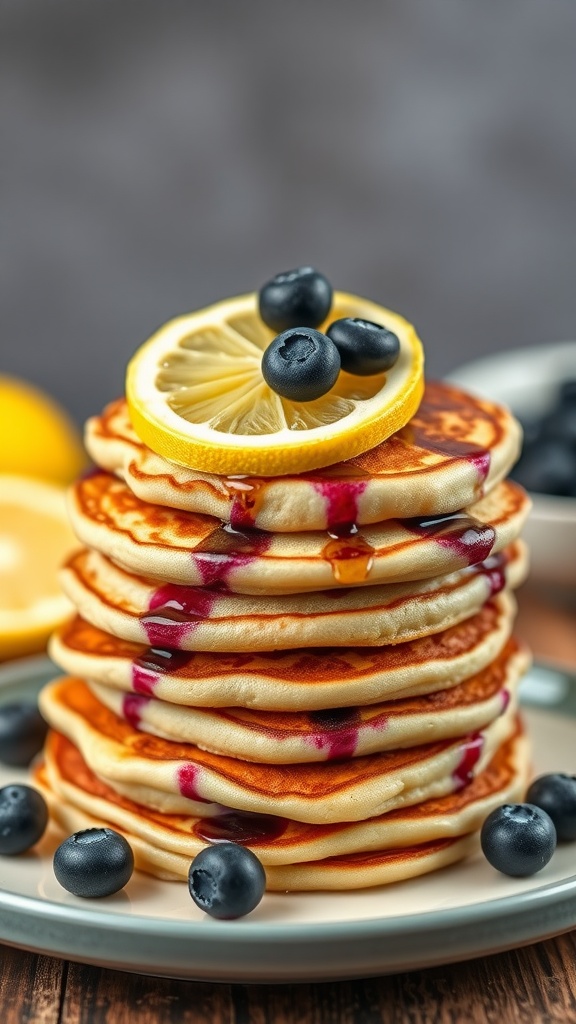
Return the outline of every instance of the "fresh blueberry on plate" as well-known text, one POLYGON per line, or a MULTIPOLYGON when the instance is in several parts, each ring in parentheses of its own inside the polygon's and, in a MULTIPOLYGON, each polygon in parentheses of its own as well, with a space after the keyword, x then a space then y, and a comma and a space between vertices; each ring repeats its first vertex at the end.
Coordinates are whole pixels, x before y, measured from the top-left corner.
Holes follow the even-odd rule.
POLYGON ((259 904, 265 891, 266 879, 264 868, 255 854, 247 848, 231 842, 225 842, 206 847, 196 856, 189 869, 189 889, 191 897, 198 907, 213 917, 221 919, 234 919, 247 915, 259 904))
POLYGON ((294 402, 306 402, 315 400, 328 392, 336 382, 340 369, 340 356, 333 342, 322 333, 305 327, 297 327, 286 331, 276 337, 265 351, 262 360, 262 374, 269 387, 278 394, 294 402))
POLYGON ((397 361, 400 351, 400 343, 397 335, 380 325, 364 319, 348 317, 334 321, 327 330, 327 335, 335 344, 340 354, 342 369, 351 374, 366 376, 388 371, 397 361))
POLYGON ((333 292, 331 285, 323 275, 310 266, 305 266, 277 274, 259 290, 259 310, 262 320, 275 332, 280 333, 295 327, 306 327, 315 328, 326 318, 331 308, 333 292))
POLYGON ((126 885, 134 871, 134 858, 132 850, 126 839, 115 830, 105 827, 91 828, 75 833, 66 839, 55 851, 53 864, 55 876, 62 887, 77 896, 87 898, 98 898, 114 894, 126 885))
POLYGON ((46 735, 48 726, 40 714, 35 702, 29 701, 21 701, 0 706, 0 763, 14 767, 26 767, 42 748, 46 735))
POLYGON ((486 819, 481 830, 481 844, 484 855, 493 867, 505 874, 518 877, 529 876, 541 870, 550 860, 556 847, 557 837, 553 821, 544 810, 531 804, 506 804, 494 810, 486 819))
POLYGON ((48 810, 45 800, 37 790, 24 784, 11 784, 0 789, 0 855, 15 855, 25 852, 38 842, 44 833, 48 822, 48 810))
POLYGON ((576 840, 576 776, 572 776, 562 773, 551 773, 539 777, 533 781, 527 792, 527 801, 544 810, 552 818, 559 841, 569 841, 576 840))

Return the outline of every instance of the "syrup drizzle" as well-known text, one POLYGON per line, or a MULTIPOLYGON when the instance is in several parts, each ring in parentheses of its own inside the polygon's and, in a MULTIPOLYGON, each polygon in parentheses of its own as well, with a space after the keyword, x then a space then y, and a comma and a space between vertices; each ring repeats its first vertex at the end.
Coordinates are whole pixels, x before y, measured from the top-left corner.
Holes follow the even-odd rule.
POLYGON ((197 545, 192 552, 192 559, 201 576, 203 586, 226 585, 231 571, 244 566, 266 551, 272 540, 272 535, 256 529, 238 528, 231 524, 222 524, 197 545))
POLYGON ((140 617, 151 646, 179 648, 191 632, 204 620, 209 616, 217 596, 216 592, 193 587, 171 584, 165 584, 153 593, 149 603, 149 611, 140 617))
POLYGON ((230 511, 230 525, 235 529, 253 528, 255 525, 262 502, 263 493, 266 483, 264 479, 239 476, 225 478, 223 483, 227 496, 232 499, 230 511))
POLYGON ((494 544, 496 534, 494 529, 464 512, 457 512, 452 514, 433 517, 401 519, 399 521, 406 530, 419 536, 432 538, 436 543, 451 550, 469 566, 474 565, 487 559, 494 544))
POLYGON ((231 810, 209 818, 201 818, 194 827, 193 832, 200 838, 211 843, 228 842, 234 842, 241 845, 265 843, 278 839, 286 830, 288 823, 286 819, 270 815, 231 810))
POLYGON ((374 561, 375 550, 359 533, 356 524, 352 523, 343 523, 329 531, 330 540, 322 550, 322 557, 330 563, 334 577, 337 582, 345 585, 358 584, 364 582, 368 576, 374 561))
POLYGON ((480 733, 476 732, 471 735, 464 745, 460 762, 453 773, 452 777, 455 784, 455 791, 459 791, 471 782, 473 778, 473 770, 480 758, 484 744, 484 736, 480 733))
POLYGON ((157 647, 150 647, 132 662, 132 688, 137 693, 149 696, 153 694, 156 685, 161 674, 176 672, 191 662, 192 655, 184 652, 157 647))

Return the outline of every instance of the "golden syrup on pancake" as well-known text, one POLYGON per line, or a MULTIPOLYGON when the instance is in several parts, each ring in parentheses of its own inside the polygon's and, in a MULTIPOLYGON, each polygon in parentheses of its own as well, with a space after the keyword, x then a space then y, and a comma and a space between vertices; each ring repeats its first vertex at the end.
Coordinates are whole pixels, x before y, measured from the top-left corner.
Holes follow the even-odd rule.
POLYGON ((211 817, 199 819, 195 825, 193 831, 198 838, 214 844, 221 842, 233 842, 243 845, 256 845, 276 840, 280 838, 286 830, 289 824, 287 820, 281 817, 241 811, 230 810, 211 817))
POLYGON ((267 483, 265 479, 243 476, 239 475, 226 477, 222 481, 227 496, 232 499, 232 505, 230 511, 230 525, 236 529, 241 529, 254 527, 262 503, 263 493, 267 483))
POLYGON ((359 533, 356 524, 348 522, 333 527, 328 532, 331 539, 322 550, 322 557, 330 563, 335 580, 344 585, 360 584, 366 580, 374 561, 375 550, 359 533))
POLYGON ((422 537, 430 538, 440 545, 449 549, 464 561, 464 564, 469 566, 485 561, 493 547, 496 535, 494 528, 476 519, 465 512, 458 512, 450 514, 432 517, 401 519, 400 523, 407 531, 422 537))

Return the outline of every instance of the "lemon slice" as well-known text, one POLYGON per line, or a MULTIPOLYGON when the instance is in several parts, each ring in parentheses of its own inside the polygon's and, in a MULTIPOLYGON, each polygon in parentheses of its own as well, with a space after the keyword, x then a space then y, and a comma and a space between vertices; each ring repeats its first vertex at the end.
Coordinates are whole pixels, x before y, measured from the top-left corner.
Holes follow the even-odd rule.
POLYGON ((31 478, 2 474, 0 478, 0 658, 14 657, 38 651, 44 647, 49 635, 72 611, 71 605, 62 593, 57 580, 58 569, 63 560, 77 545, 67 519, 64 488, 31 478))
POLYGON ((176 463, 211 474, 248 474, 278 476, 321 468, 365 452, 404 426, 417 410, 424 389, 422 347, 414 328, 400 316, 364 299, 336 291, 328 320, 318 328, 323 331, 335 319, 354 316, 381 323, 400 338, 400 356, 390 371, 365 378, 341 372, 333 388, 318 400, 302 403, 290 401, 272 391, 261 376, 261 356, 275 335, 259 317, 255 293, 231 299, 169 322, 136 352, 127 370, 127 399, 134 428, 148 448, 176 463))
POLYGON ((88 463, 77 429, 62 408, 47 395, 25 381, 0 375, 0 473, 16 474, 36 477, 60 484, 69 484, 88 463))

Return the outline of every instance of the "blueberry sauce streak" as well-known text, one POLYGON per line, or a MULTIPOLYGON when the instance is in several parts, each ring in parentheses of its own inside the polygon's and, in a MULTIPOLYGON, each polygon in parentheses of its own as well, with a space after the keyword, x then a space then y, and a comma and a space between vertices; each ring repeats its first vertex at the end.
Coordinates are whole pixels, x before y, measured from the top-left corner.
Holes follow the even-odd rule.
POLYGON ((477 574, 483 575, 488 581, 490 588, 490 597, 494 596, 502 591, 506 585, 506 578, 505 567, 507 563, 507 559, 504 553, 497 553, 479 564, 472 567, 472 571, 477 574))
POLYGON ((209 617, 214 603, 218 595, 213 591, 173 584, 166 584, 153 593, 149 603, 149 611, 140 617, 151 646, 179 648, 191 632, 204 620, 209 617))
POLYGON ((441 546, 449 549, 469 566, 483 561, 489 556, 495 541, 495 530, 464 512, 457 512, 452 514, 432 517, 400 519, 400 524, 408 531, 422 537, 429 537, 441 546))
POLYGON ((368 481, 367 479, 353 479, 349 480, 333 479, 314 480, 313 487, 323 497, 326 511, 326 524, 329 533, 341 536, 342 527, 347 525, 349 527, 357 522, 359 518, 359 499, 366 489, 368 481))
POLYGON ((353 756, 357 747, 361 727, 370 728, 380 731, 386 727, 388 719, 387 714, 380 714, 362 723, 359 709, 354 707, 313 711, 308 714, 309 721, 315 726, 320 726, 319 730, 310 735, 310 740, 318 750, 327 751, 326 760, 334 760, 345 759, 353 756))
POLYGON ((234 569, 244 567, 267 550, 272 540, 272 535, 256 529, 240 529, 228 524, 222 524, 195 547, 191 554, 194 564, 200 574, 203 586, 213 586, 217 584, 227 584, 229 575, 234 569))
POLYGON ((149 696, 153 694, 160 675, 176 672, 190 662, 192 655, 185 652, 155 647, 151 647, 132 662, 132 687, 135 692, 149 696))
POLYGON ((211 803, 199 795, 197 787, 197 781, 199 773, 198 767, 192 763, 181 764, 177 771, 177 782, 179 791, 182 796, 191 800, 202 803, 211 803))
POLYGON ((125 694, 122 703, 122 714, 125 720, 137 730, 140 726, 143 708, 148 704, 151 697, 133 693, 131 694, 125 694))
POLYGON ((480 733, 474 733, 469 738, 464 745, 460 762, 452 775, 455 785, 455 791, 459 791, 471 782, 474 776, 473 771, 481 756, 484 744, 484 736, 480 733))
POLYGON ((193 830, 198 837, 211 843, 228 842, 234 842, 243 845, 256 845, 276 840, 285 832, 288 825, 287 820, 277 816, 239 811, 227 811, 212 817, 199 819, 193 830))

